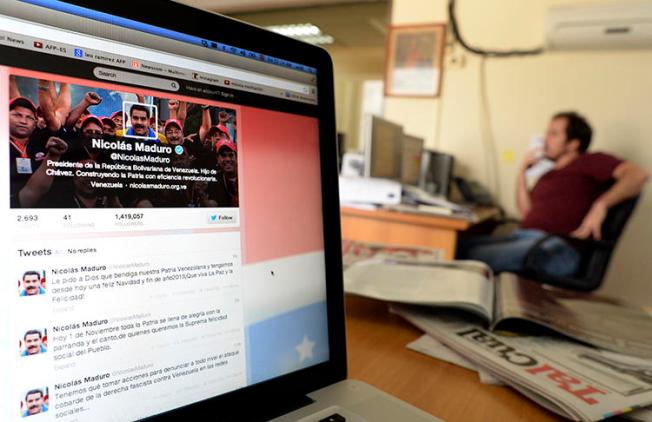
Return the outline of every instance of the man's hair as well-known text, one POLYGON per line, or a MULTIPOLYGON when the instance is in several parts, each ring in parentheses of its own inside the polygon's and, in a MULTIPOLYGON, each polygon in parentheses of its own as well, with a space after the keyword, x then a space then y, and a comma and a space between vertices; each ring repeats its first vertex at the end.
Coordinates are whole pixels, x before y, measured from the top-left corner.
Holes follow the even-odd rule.
POLYGON ((28 391, 25 396, 25 401, 29 400, 28 399, 28 396, 33 394, 37 394, 37 393, 41 395, 42 398, 44 395, 43 391, 40 389, 34 389, 29 391, 28 391))
POLYGON ((28 276, 32 275, 36 275, 40 281, 41 277, 41 276, 39 272, 35 271, 26 271, 23 275, 23 280, 28 276))
POLYGON ((574 140, 578 140, 580 144, 579 147, 579 152, 583 153, 587 151, 591 142, 592 134, 592 128, 584 117, 573 111, 567 112, 560 112, 554 115, 553 119, 565 118, 567 122, 566 131, 567 142, 574 140))
POLYGON ((38 330, 28 330, 24 335, 24 339, 25 341, 28 335, 38 334, 39 338, 43 337, 42 336, 41 332, 38 330))
POLYGON ((138 110, 143 111, 146 113, 147 118, 151 117, 150 116, 150 112, 149 108, 144 105, 140 104, 135 104, 131 107, 129 115, 132 116, 133 116, 133 112, 138 110))

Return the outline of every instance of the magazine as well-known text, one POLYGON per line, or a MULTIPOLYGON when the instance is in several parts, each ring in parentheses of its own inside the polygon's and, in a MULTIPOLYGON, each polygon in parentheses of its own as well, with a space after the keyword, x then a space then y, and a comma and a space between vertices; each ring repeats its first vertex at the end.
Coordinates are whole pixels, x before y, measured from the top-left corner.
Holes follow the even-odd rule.
MULTIPOLYGON (((449 315, 445 311, 401 306, 397 306, 392 310, 452 349, 477 366, 539 404, 556 413, 574 420, 599 420, 626 413, 652 404, 652 363, 648 360, 598 349, 553 337, 539 336, 529 337, 500 336, 485 329, 472 319, 449 315)), ((644 416, 642 410, 638 415, 644 416)))
POLYGON ((652 358, 652 317, 641 309, 592 294, 550 287, 506 273, 494 278, 490 269, 484 263, 473 261, 430 262, 412 262, 393 259, 359 261, 347 268, 344 274, 344 290, 348 293, 399 303, 453 308, 469 312, 481 318, 490 330, 527 331, 545 328, 601 348, 644 358, 652 358))

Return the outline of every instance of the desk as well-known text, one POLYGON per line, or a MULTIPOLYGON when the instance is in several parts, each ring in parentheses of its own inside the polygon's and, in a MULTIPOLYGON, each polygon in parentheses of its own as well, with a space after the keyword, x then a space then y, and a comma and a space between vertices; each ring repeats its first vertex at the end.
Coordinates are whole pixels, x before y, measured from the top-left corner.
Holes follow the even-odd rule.
POLYGON ((341 207, 341 216, 342 235, 344 239, 369 242, 391 243, 395 244, 421 246, 439 249, 443 250, 445 259, 454 259, 457 242, 458 232, 465 231, 474 224, 499 216, 499 209, 491 207, 479 208, 475 211, 479 220, 474 223, 464 219, 447 216, 429 215, 381 210, 367 210, 341 207))
POLYGON ((448 422, 465 421, 559 421, 566 420, 541 407, 507 387, 481 384, 476 373, 407 349, 405 345, 419 337, 422 333, 398 316, 389 314, 386 303, 358 297, 346 296, 346 317, 349 378, 361 380, 375 386, 448 422))

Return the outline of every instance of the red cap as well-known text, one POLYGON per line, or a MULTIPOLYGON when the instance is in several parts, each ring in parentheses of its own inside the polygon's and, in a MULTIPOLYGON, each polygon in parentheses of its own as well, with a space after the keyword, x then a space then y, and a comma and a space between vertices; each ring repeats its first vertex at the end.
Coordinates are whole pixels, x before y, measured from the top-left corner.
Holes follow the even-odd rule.
POLYGON ((122 116, 122 111, 118 110, 120 111, 117 111, 111 114, 110 118, 112 119, 116 117, 117 116, 122 116))
POLYGON ((216 134, 214 133, 221 133, 229 139, 230 139, 229 133, 223 129, 225 129, 223 125, 215 125, 211 126, 206 135, 207 138, 210 138, 216 134))
POLYGON ((216 143, 215 149, 218 154, 221 148, 225 147, 237 153, 237 145, 231 141, 226 139, 222 139, 216 143))
POLYGON ((103 124, 107 124, 113 126, 114 128, 116 127, 116 123, 109 117, 102 117, 101 120, 103 124))
POLYGON ((103 123, 101 119, 94 115, 90 115, 90 114, 86 116, 82 120, 80 128, 82 131, 86 125, 90 123, 96 123, 99 127, 103 127, 103 123))
POLYGON ((225 125, 221 124, 218 124, 217 127, 218 128, 223 132, 224 132, 229 139, 231 139, 231 137, 229 133, 228 129, 225 125))
POLYGON ((167 127, 172 124, 177 126, 182 132, 183 130, 183 126, 181 122, 179 120, 175 119, 169 119, 165 122, 164 127, 164 131, 167 130, 167 127))
POLYGON ((30 109, 35 115, 37 112, 37 108, 33 102, 27 98, 25 97, 16 97, 10 101, 10 105, 9 109, 12 110, 16 107, 22 107, 30 109))

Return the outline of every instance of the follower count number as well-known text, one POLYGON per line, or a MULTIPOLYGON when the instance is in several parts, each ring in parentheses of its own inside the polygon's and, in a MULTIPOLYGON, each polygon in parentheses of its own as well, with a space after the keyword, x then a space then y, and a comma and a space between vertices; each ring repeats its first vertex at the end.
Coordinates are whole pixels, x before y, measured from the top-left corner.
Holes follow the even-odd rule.
POLYGON ((116 221, 133 220, 142 220, 144 217, 144 213, 117 213, 115 214, 114 214, 116 221))

